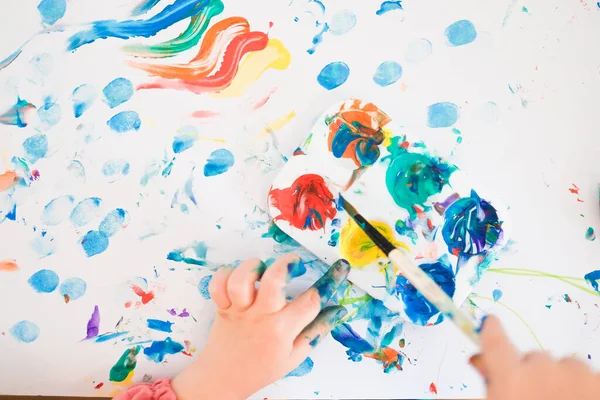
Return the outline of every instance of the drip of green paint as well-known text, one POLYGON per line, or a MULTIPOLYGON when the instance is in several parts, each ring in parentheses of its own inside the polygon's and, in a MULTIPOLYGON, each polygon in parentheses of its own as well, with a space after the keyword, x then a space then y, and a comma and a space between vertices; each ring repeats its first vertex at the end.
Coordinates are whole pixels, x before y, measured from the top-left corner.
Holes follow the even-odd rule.
POLYGON ((140 346, 136 346, 126 350, 114 366, 110 370, 109 380, 113 382, 123 382, 128 376, 135 368, 137 363, 136 357, 140 350, 140 346))
POLYGON ((264 238, 271 238, 278 243, 283 244, 295 244, 296 242, 288 235, 284 232, 273 222, 266 233, 261 236, 264 238))

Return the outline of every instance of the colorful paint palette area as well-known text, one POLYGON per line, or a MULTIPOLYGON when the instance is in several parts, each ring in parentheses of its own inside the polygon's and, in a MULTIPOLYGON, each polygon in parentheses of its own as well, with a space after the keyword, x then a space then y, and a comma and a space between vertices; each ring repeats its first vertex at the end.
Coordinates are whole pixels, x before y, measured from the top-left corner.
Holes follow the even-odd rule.
POLYGON ((390 241, 403 250, 452 297, 456 304, 461 304, 508 240, 507 209, 498 201, 489 199, 487 191, 473 187, 466 175, 456 166, 436 154, 417 138, 395 134, 391 118, 373 104, 354 99, 350 99, 329 109, 320 117, 307 138, 275 179, 269 193, 270 212, 278 227, 330 265, 340 258, 345 258, 353 267, 348 279, 407 320, 419 325, 432 325, 441 322, 443 317, 394 267, 339 205, 340 193, 390 241))

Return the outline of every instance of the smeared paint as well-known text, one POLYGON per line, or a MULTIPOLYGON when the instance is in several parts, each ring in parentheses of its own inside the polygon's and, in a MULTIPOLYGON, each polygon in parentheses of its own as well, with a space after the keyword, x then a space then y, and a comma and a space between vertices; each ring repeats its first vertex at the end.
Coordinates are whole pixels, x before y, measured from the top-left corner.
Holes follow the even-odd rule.
POLYGON ((300 260, 293 260, 295 261, 289 263, 287 267, 288 273, 288 279, 293 279, 301 276, 305 274, 307 271, 306 265, 300 260))
POLYGON ((398 220, 395 225, 395 230, 399 235, 406 236, 411 239, 413 245, 417 245, 418 236, 417 232, 413 228, 410 223, 410 218, 407 222, 400 220, 398 220))
POLYGON ((23 320, 13 325, 10 331, 11 335, 16 339, 21 342, 30 343, 34 341, 39 337, 40 331, 39 327, 35 323, 25 320, 23 320))
POLYGON ((54 226, 59 224, 68 218, 73 206, 74 201, 74 197, 70 195, 65 195, 56 198, 50 201, 44 208, 41 215, 41 222, 49 226, 54 226))
POLYGON ((405 61, 412 63, 418 63, 423 61, 427 59, 432 53, 432 43, 428 40, 424 38, 420 38, 414 40, 409 43, 405 52, 405 61))
POLYGON ((131 11, 131 15, 133 16, 137 16, 142 15, 148 12, 149 11, 156 5, 161 1, 159 0, 141 0, 141 2, 131 11))
POLYGON ((80 298, 85 294, 87 287, 86 282, 79 278, 70 278, 63 281, 60 286, 59 291, 65 300, 66 303, 76 300, 80 298))
POLYGON ((135 346, 125 351, 116 363, 111 369, 109 375, 109 380, 112 382, 122 382, 126 380, 130 375, 132 375, 137 363, 136 357, 140 350, 141 346, 135 346))
MULTIPOLYGON (((21 54, 23 50, 24 46, 23 44, 21 47, 20 47, 12 53, 8 55, 5 59, 1 60, 0 61, 0 71, 12 64, 21 54)), ((29 42, 27 41, 25 44, 29 42)))
POLYGON ((47 130, 56 125, 60 121, 61 117, 62 110, 60 106, 54 99, 50 97, 46 97, 43 104, 37 111, 38 117, 43 129, 47 130))
POLYGON ((95 338, 99 333, 100 317, 100 313, 99 308, 96 304, 93 311, 87 324, 86 331, 86 336, 84 340, 95 338))
POLYGON ((34 105, 22 99, 18 98, 16 103, 8 110, 0 115, 0 124, 17 126, 18 127, 23 128, 27 126, 29 122, 29 117, 32 111, 36 109, 34 105))
POLYGON ((593 241, 596 239, 596 235, 594 229, 591 227, 589 227, 586 231, 585 236, 586 240, 593 241))
POLYGON ((168 321, 164 321, 155 319, 147 319, 147 325, 149 329, 165 332, 170 333, 172 332, 172 327, 173 323, 168 321))
POLYGON ((134 87, 131 81, 122 77, 120 77, 115 79, 105 86, 103 90, 104 97, 106 102, 110 108, 114 108, 122 104, 131 99, 133 95, 134 91, 134 87))
POLYGON ((100 335, 95 338, 95 343, 101 343, 109 341, 120 337, 129 334, 129 332, 128 331, 124 331, 122 332, 108 333, 100 335))
POLYGON ((0 175, 0 192, 10 189, 12 187, 18 182, 19 178, 16 172, 14 171, 7 171, 1 174, 0 175))
POLYGON ((131 285, 131 288, 135 294, 139 296, 141 301, 143 305, 147 304, 154 299, 155 296, 153 292, 151 291, 146 292, 141 288, 138 286, 134 284, 135 285, 131 285))
POLYGON ((204 167, 204 176, 209 177, 219 175, 224 173, 228 171, 234 164, 234 157, 230 150, 224 149, 219 149, 211 153, 204 167))
POLYGON ((48 145, 47 136, 44 134, 39 134, 28 137, 23 143, 23 147, 25 151, 27 160, 31 163, 35 163, 46 155, 48 151, 48 145))
MULTIPOLYGON (((340 244, 340 255, 349 261, 353 267, 361 268, 370 264, 381 258, 385 258, 385 255, 358 225, 352 218, 349 218, 341 231, 340 244)), ((369 221, 379 232, 395 246, 409 250, 407 245, 399 241, 394 237, 392 228, 383 222, 377 221, 369 221)))
POLYGON ((307 50, 308 55, 309 54, 314 54, 317 48, 323 41, 323 35, 329 31, 329 27, 328 23, 324 23, 317 21, 316 24, 317 28, 321 27, 320 28, 320 29, 315 35, 312 40, 312 47, 307 50))
POLYGON ((356 14, 352 11, 348 9, 344 9, 335 13, 331 18, 328 24, 330 33, 335 36, 339 36, 344 34, 350 31, 356 24, 357 19, 356 14))
POLYGON ((208 247, 205 242, 201 241, 193 244, 187 247, 174 250, 168 253, 167 260, 178 262, 182 262, 187 264, 203 266, 206 265, 206 258, 208 250, 208 247), (189 249, 193 252, 196 258, 189 257, 189 249))
POLYGON ((19 270, 19 267, 15 260, 0 260, 0 272, 13 272, 19 270))
POLYGON ((107 124, 110 128, 112 130, 117 133, 123 133, 128 132, 133 130, 138 131, 141 126, 141 120, 138 113, 134 111, 123 111, 113 116, 109 121, 108 119, 107 124))
POLYGON ((33 274, 28 280, 29 285, 38 293, 50 293, 54 291, 57 287, 59 283, 59 279, 58 275, 53 270, 43 269, 33 274))
POLYGON ((199 138, 198 131, 195 127, 191 126, 186 126, 181 128, 177 131, 178 135, 174 137, 172 145, 173 153, 177 154, 181 153, 188 149, 192 147, 199 138))
POLYGON ((499 301, 502 297, 503 296, 503 292, 499 289, 494 289, 492 293, 492 296, 495 302, 499 301))
POLYGON ((109 212, 102 221, 99 226, 98 231, 108 237, 113 236, 121 230, 126 228, 129 223, 130 219, 129 214, 125 209, 118 208, 109 212))
POLYGON ((212 299, 211 298, 209 290, 209 286, 212 279, 213 275, 209 275, 204 277, 200 280, 200 281, 198 285, 198 290, 204 299, 208 300, 212 299))
POLYGON ((279 118, 272 121, 259 133, 258 137, 264 137, 277 131, 284 127, 287 124, 297 115, 294 109, 291 112, 279 118))
POLYGON ((55 252, 57 245, 55 240, 53 236, 49 235, 46 231, 41 231, 38 236, 34 237, 30 242, 30 246, 37 255, 41 258, 51 255, 55 252))
POLYGON ((55 24, 59 19, 63 18, 66 11, 66 0, 41 0, 37 7, 41 15, 44 24, 51 25, 55 24))
POLYGON ((86 234, 81 241, 81 245, 87 257, 92 257, 96 255, 100 254, 107 250, 109 243, 108 236, 104 233, 99 231, 91 230, 86 234))
MULTIPOLYGON (((321 308, 324 308, 329 301, 346 282, 346 279, 350 269, 350 265, 346 260, 340 259, 333 264, 321 278, 314 283, 312 287, 318 291, 321 301, 321 308)), ((345 311, 343 308, 334 314, 339 316, 341 312, 345 311)), ((335 320, 340 320, 337 318, 332 318, 335 320)))
POLYGON ((403 70, 400 64, 394 61, 385 61, 379 65, 373 77, 374 82, 378 85, 383 87, 388 86, 396 82, 401 78, 403 70))
POLYGON ((309 357, 307 357, 300 365, 290 372, 285 376, 286 378, 293 377, 299 377, 304 376, 308 374, 313 370, 314 364, 313 360, 309 357))
POLYGON ((477 38, 477 33, 475 27, 471 21, 465 20, 458 20, 446 28, 445 34, 447 41, 450 46, 461 46, 472 42, 477 38))
POLYGON ((288 222, 293 226, 300 229, 318 230, 324 228, 328 219, 333 220, 337 213, 337 211, 333 197, 324 180, 321 176, 314 174, 306 174, 297 178, 289 188, 281 189, 271 189, 269 195, 269 200, 273 206, 279 210, 280 214, 273 219, 278 220, 284 220, 288 222))
POLYGON ((437 388, 434 382, 432 382, 429 387, 429 392, 436 395, 438 394, 437 388))
POLYGON ((433 104, 428 107, 427 120, 427 125, 432 128, 440 128, 449 127, 455 124, 459 117, 459 110, 457 106, 453 103, 447 102, 441 102, 433 104))
POLYGON ((391 11, 396 10, 402 10, 403 8, 400 0, 396 1, 384 1, 380 6, 379 10, 375 11, 377 15, 382 15, 391 11))
POLYGON ((88 84, 84 84, 74 89, 73 94, 72 92, 73 111, 75 118, 81 117, 92 105, 97 97, 97 93, 94 87, 88 84))
POLYGON ((336 61, 328 64, 322 69, 317 77, 317 81, 321 86, 327 90, 332 90, 340 86, 346 82, 348 78, 350 73, 350 69, 346 63, 340 61, 336 61))
POLYGON ((164 341, 153 341, 150 347, 144 348, 143 352, 149 359, 157 363, 160 363, 164 361, 166 355, 179 353, 184 350, 184 346, 179 343, 174 341, 168 336, 164 341))
POLYGON ((77 227, 82 227, 88 224, 94 219, 99 216, 100 208, 102 202, 101 198, 93 197, 91 198, 87 198, 83 200, 75 206, 71 213, 69 218, 72 224, 77 227))
POLYGON ((444 215, 445 221, 442 229, 442 233, 444 240, 448 246, 449 252, 455 255, 463 254, 472 255, 480 254, 484 253, 493 247, 503 235, 502 224, 494 207, 485 200, 480 198, 475 191, 472 191, 470 197, 461 198, 448 207, 444 215))
POLYGON ((122 178, 128 174, 130 170, 130 164, 124 159, 119 158, 117 159, 111 159, 105 162, 102 167, 102 174, 107 178, 110 183, 113 183, 122 178))
POLYGON ((584 276, 585 281, 591 285, 594 290, 595 291, 599 293, 600 293, 598 282, 600 279, 600 270, 596 270, 589 273, 584 276))

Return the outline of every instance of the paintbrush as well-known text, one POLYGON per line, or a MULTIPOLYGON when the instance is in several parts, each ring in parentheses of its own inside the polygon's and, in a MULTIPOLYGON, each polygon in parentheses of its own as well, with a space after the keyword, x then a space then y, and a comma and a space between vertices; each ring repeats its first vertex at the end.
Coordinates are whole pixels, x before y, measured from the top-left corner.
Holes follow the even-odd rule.
POLYGON ((388 240, 373 226, 346 200, 340 194, 339 199, 343 208, 374 243, 398 269, 401 274, 431 303, 445 316, 452 320, 457 327, 470 339, 479 347, 479 330, 471 319, 462 311, 456 306, 452 300, 433 279, 407 257, 401 250, 397 248, 388 240))

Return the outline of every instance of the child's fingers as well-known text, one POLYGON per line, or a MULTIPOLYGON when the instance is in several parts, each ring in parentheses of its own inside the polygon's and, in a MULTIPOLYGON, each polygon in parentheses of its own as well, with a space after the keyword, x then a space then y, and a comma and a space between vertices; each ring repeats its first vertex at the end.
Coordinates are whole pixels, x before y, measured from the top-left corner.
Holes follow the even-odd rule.
POLYGON ((280 258, 267 268, 261 279, 259 288, 254 305, 257 311, 264 313, 273 313, 278 311, 285 307, 287 303, 284 290, 287 282, 288 274, 288 265, 298 262, 299 258, 296 254, 289 254, 280 258))
POLYGON ((227 286, 229 278, 233 271, 231 267, 227 266, 223 266, 214 274, 209 286, 209 291, 211 298, 216 305, 220 309, 226 309, 231 306, 231 302, 227 293, 227 286))
POLYGON ((519 363, 519 354, 507 337, 498 318, 490 316, 486 318, 481 334, 482 358, 486 374, 491 384, 495 382, 502 381, 519 363))
POLYGON ((256 258, 246 260, 242 263, 232 272, 227 284, 227 293, 231 302, 231 307, 239 311, 243 311, 252 305, 255 300, 256 292, 255 282, 260 279, 266 268, 265 263, 256 258))
POLYGON ((292 360, 300 362, 306 358, 312 349, 317 346, 320 341, 327 336, 330 332, 347 314, 347 310, 342 306, 333 306, 323 309, 313 321, 305 327, 297 337, 294 343, 294 347, 292 353, 292 360))

